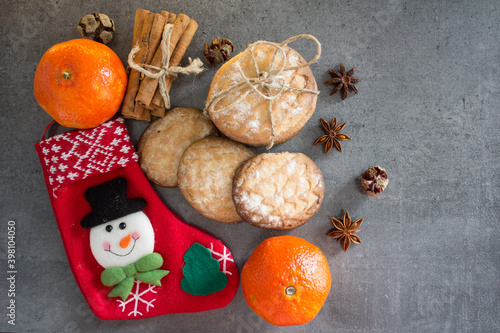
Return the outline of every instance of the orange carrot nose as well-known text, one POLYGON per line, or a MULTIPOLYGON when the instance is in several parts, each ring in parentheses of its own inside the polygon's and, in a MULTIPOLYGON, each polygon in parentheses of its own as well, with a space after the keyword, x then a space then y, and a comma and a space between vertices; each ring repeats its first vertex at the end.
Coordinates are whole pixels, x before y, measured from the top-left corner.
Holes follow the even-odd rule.
POLYGON ((129 244, 131 239, 131 235, 129 233, 128 235, 121 239, 121 242, 120 240, 119 244, 121 248, 126 248, 129 244))

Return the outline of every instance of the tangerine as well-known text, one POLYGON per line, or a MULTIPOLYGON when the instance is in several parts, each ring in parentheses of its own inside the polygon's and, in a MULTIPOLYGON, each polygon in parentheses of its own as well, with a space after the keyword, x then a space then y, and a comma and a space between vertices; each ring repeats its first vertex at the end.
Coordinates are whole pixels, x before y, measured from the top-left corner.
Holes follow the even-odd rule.
POLYGON ((120 108, 127 87, 127 75, 120 59, 110 48, 101 43, 86 39, 75 39, 57 44, 48 49, 42 57, 36 70, 34 81, 34 94, 37 101, 44 110, 61 125, 68 127, 83 129, 96 127, 113 117, 120 108))
POLYGON ((298 237, 288 235, 268 238, 257 246, 243 267, 241 274, 241 284, 245 299, 252 310, 269 323, 278 326, 302 325, 314 319, 326 300, 331 287, 331 277, 327 260, 319 248, 303 239, 298 237))

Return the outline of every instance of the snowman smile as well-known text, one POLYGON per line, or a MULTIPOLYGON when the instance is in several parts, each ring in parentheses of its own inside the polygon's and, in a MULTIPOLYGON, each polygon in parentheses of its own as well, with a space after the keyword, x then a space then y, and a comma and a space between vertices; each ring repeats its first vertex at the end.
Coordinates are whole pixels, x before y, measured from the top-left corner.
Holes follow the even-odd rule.
POLYGON ((138 236, 136 237, 132 237, 133 241, 134 241, 132 247, 129 252, 125 254, 121 254, 113 252, 111 249, 111 245, 109 243, 105 244, 105 246, 104 250, 113 254, 116 256, 123 257, 129 255, 134 250, 137 240, 137 239, 141 238, 138 236))

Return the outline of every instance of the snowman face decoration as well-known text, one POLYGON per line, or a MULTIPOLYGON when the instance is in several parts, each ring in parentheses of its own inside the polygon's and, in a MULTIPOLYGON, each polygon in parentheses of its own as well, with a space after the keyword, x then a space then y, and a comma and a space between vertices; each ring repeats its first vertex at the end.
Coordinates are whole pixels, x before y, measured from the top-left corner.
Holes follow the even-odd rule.
POLYGON ((90 245, 93 256, 101 266, 105 268, 116 267, 122 267, 135 262, 144 256, 153 252, 154 248, 154 230, 148 217, 141 211, 92 227, 90 231, 90 245))

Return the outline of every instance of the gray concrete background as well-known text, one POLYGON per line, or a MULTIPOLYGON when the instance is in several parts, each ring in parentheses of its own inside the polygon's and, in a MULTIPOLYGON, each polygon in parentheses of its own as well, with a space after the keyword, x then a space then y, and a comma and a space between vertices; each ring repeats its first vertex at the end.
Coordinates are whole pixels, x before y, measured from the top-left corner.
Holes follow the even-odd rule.
MULTIPOLYGON (((236 332, 499 332, 500 271, 500 246, 498 228, 500 189, 499 183, 500 67, 500 2, 496 0, 390 1, 245 1, 235 0, 207 1, 177 0, 167 1, 29 1, 3 0, 1 5, 0 46, 0 108, 2 157, 0 161, 0 296, 0 331, 31 332, 195 332, 236 332), (43 52, 53 44, 77 37, 76 25, 80 17, 91 12, 104 12, 115 20, 119 33, 109 46, 125 61, 131 47, 134 13, 137 8, 186 14, 198 21, 200 26, 186 56, 201 57, 203 43, 219 36, 233 40, 237 52, 259 39, 279 42, 303 32, 315 35, 323 45, 321 60, 311 66, 321 92, 315 114, 295 138, 271 150, 307 153, 324 172, 327 192, 319 212, 305 225, 289 232, 271 232, 244 224, 228 225, 205 219, 187 204, 179 190, 154 187, 167 206, 183 219, 219 237, 230 247, 240 270, 255 246, 270 236, 288 234, 299 236, 317 245, 327 256, 333 279, 332 291, 318 316, 307 325, 283 329, 268 324, 255 315, 246 304, 240 289, 228 307, 202 313, 169 315, 143 320, 120 322, 101 321, 91 313, 72 276, 55 221, 34 147, 51 118, 36 104, 32 90, 34 71, 43 52), (365 218, 359 234, 363 243, 343 252, 340 244, 324 235, 333 229, 329 217, 341 215, 347 209, 353 218, 365 218), (7 324, 7 223, 10 219, 16 221, 17 266, 15 327, 7 324), (311 145, 322 133, 319 118, 348 121, 344 131, 354 139, 343 144, 344 153, 323 154, 322 147, 311 145), (337 68, 340 62, 357 67, 359 93, 342 101, 338 95, 328 96, 332 87, 322 83, 329 78, 328 69, 337 68), (367 167, 378 164, 387 168, 391 183, 378 200, 363 194, 357 179, 367 167)), ((173 105, 203 108, 207 91, 216 68, 210 67, 198 77, 179 77, 172 90, 173 105)), ((127 121, 134 145, 147 124, 136 121, 127 121)), ((293 46, 309 59, 314 55, 309 43, 300 41, 293 46)))

